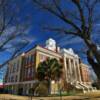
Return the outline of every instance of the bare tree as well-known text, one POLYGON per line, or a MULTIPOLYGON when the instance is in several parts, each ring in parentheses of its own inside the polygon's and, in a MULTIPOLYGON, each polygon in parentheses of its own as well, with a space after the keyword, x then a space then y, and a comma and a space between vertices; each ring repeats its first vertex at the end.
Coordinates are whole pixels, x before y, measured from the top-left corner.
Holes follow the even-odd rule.
MULTIPOLYGON (((100 79, 100 52, 98 51, 96 43, 92 40, 92 33, 94 33, 94 25, 96 20, 98 19, 96 11, 95 11, 97 7, 99 10, 100 6, 99 4, 100 0, 32 0, 34 4, 37 4, 35 5, 41 8, 39 9, 44 9, 44 10, 49 12, 53 14, 55 16, 59 18, 59 20, 61 20, 66 24, 65 27, 58 26, 48 27, 48 26, 44 28, 50 31, 53 31, 61 33, 69 34, 80 37, 84 42, 88 48, 89 51, 92 52, 93 56, 89 56, 89 53, 87 57, 92 57, 92 60, 99 65, 99 66, 94 65, 96 64, 91 64, 94 70, 98 77, 98 79, 100 79), (68 5, 72 6, 72 8, 68 9, 68 5)), ((95 37, 95 34, 94 35, 95 37)))
MULTIPOLYGON (((1 64, 0 65, 0 70, 6 63, 7 65, 8 61, 12 59, 17 54, 30 42, 27 37, 28 37, 28 33, 27 35, 26 32, 29 28, 30 23, 28 17, 28 15, 25 15, 22 19, 22 16, 20 14, 22 13, 21 10, 22 9, 20 5, 18 4, 17 0, 0 0, 0 54, 1 54, 6 51, 10 52, 11 54, 10 58, 6 60, 6 61, 1 64)), ((0 59, 2 59, 1 57, 0 59)))

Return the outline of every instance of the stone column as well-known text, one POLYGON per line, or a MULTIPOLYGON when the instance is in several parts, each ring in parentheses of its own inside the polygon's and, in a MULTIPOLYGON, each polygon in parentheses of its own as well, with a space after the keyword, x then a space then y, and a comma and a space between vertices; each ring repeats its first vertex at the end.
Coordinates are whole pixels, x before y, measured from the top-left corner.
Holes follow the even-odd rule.
POLYGON ((76 61, 77 65, 78 73, 78 79, 79 77, 78 81, 81 82, 82 82, 81 77, 80 69, 79 60, 76 61))
POLYGON ((69 77, 70 75, 70 83, 72 80, 72 68, 71 63, 71 59, 68 59, 69 70, 70 74, 69 77))
POLYGON ((66 82, 67 80, 67 67, 66 60, 66 56, 64 54, 64 64, 65 74, 66 82))
POLYGON ((79 80, 77 78, 77 67, 75 63, 75 60, 73 58, 73 64, 75 77, 75 81, 79 80))
POLYGON ((35 62, 36 66, 35 64, 37 70, 38 65, 40 62, 40 57, 39 59, 40 56, 38 51, 36 51, 36 61, 35 62))

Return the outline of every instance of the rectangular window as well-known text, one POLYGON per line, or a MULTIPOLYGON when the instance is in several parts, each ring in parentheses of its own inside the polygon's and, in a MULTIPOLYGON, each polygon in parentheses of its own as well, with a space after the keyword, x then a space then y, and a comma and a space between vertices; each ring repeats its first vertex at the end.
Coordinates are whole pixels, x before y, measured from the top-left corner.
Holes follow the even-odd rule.
POLYGON ((31 62, 33 65, 34 61, 34 55, 31 55, 31 62))
POLYGON ((29 57, 29 64, 31 64, 31 54, 29 57))
POLYGON ((9 72, 10 74, 13 73, 13 64, 10 64, 10 68, 9 66, 10 70, 9 72))
POLYGON ((28 66, 29 58, 29 57, 27 57, 26 62, 28 63, 26 63, 28 66))
POLYGON ((16 63, 14 61, 13 66, 13 73, 16 72, 16 63))
POLYGON ((32 77, 34 77, 35 71, 34 67, 32 67, 32 71, 31 74, 32 72, 32 77))
POLYGON ((31 68, 29 66, 28 71, 28 77, 32 76, 31 75, 31 68))
POLYGON ((28 69, 27 71, 28 68, 25 69, 24 79, 28 78, 27 77, 27 75, 28 69))
POLYGON ((25 65, 28 65, 28 57, 26 57, 25 60, 25 65))
POLYGON ((8 82, 10 82, 10 76, 8 79, 8 82))
POLYGON ((16 71, 20 70, 19 69, 19 59, 17 62, 17 66, 16 71))
POLYGON ((17 74, 15 77, 15 82, 17 82, 17 74))
POLYGON ((11 78, 11 82, 15 81, 14 80, 12 75, 11 78))

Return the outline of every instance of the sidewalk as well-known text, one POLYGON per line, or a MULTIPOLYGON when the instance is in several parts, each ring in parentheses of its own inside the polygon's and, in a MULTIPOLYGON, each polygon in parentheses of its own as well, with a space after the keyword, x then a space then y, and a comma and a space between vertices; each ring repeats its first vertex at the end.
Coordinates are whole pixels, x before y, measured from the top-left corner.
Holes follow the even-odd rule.
MULTIPOLYGON (((98 92, 93 92, 84 94, 80 94, 76 96, 70 96, 56 97, 33 97, 33 99, 32 100, 100 100, 100 91, 96 91, 98 92)), ((0 100, 30 100, 32 99, 30 97, 26 96, 19 96, 7 94, 0 94, 0 100)))
MULTIPOLYGON (((78 96, 65 96, 61 97, 32 97, 32 100, 84 100, 86 97, 78 96), (81 98, 82 99, 80 99, 80 98, 81 98)), ((5 95, 0 95, 0 100, 31 100, 31 98, 29 97, 25 97, 21 96, 23 97, 19 96, 7 95, 3 94, 5 95)))

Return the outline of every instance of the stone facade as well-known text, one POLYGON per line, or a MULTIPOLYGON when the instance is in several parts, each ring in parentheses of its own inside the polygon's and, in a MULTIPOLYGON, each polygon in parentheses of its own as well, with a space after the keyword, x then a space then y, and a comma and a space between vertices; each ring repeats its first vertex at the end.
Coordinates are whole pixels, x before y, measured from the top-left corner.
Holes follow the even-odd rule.
MULTIPOLYGON (((79 58, 77 54, 76 55, 72 49, 59 49, 61 48, 56 46, 56 41, 52 39, 50 39, 46 41, 46 47, 36 46, 32 49, 27 52, 23 53, 23 54, 16 57, 12 60, 9 62, 8 66, 8 70, 7 70, 4 84, 6 85, 6 89, 8 89, 10 93, 19 94, 28 95, 29 93, 29 89, 35 87, 38 80, 36 74, 37 68, 39 63, 47 59, 48 58, 55 58, 60 61, 62 62, 63 68, 63 75, 60 81, 60 86, 62 90, 62 91, 66 91, 66 88, 64 87, 68 87, 67 84, 69 84, 77 89, 82 89, 84 92, 87 88, 87 90, 91 87, 90 84, 86 84, 90 82, 91 83, 89 76, 87 66, 85 69, 85 65, 83 68, 83 65, 79 63, 79 58)), ((52 80, 51 83, 51 93, 57 93, 58 89, 58 86, 56 82, 52 80)))
POLYGON ((84 82, 90 82, 89 71, 88 66, 82 63, 80 63, 80 70, 82 82, 86 83, 84 82))

